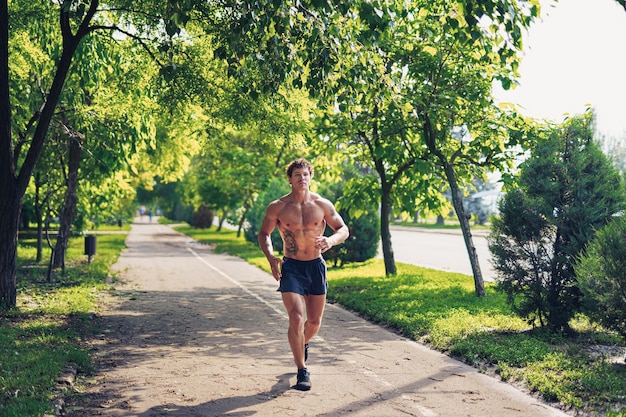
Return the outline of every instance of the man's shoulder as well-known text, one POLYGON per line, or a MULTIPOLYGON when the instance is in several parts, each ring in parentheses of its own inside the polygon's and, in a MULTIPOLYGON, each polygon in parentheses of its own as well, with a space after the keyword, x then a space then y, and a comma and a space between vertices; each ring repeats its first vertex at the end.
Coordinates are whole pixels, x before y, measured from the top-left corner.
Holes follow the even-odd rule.
POLYGON ((328 204, 332 205, 332 202, 326 198, 316 193, 311 193, 311 199, 317 203, 322 204, 328 204))
POLYGON ((285 206, 289 204, 288 199, 289 195, 285 195, 271 202, 268 206, 268 210, 279 210, 285 206))

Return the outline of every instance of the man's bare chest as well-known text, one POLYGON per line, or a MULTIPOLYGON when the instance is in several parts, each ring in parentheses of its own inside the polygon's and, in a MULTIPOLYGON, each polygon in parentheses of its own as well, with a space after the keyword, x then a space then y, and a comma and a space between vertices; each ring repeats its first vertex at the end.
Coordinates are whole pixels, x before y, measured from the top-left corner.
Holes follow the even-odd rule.
POLYGON ((313 203, 292 203, 290 204, 286 204, 280 212, 278 218, 280 225, 289 229, 304 229, 306 230, 317 229, 324 224, 324 213, 321 207, 313 203))

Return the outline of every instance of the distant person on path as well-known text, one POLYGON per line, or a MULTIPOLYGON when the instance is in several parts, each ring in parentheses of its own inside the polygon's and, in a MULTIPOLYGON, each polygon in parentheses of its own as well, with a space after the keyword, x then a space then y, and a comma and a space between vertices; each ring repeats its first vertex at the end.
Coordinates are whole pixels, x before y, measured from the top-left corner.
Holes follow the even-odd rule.
POLYGON ((308 358, 308 343, 317 333, 320 327, 326 301, 327 282, 326 277, 326 266, 322 254, 332 247, 345 241, 349 235, 348 228, 330 201, 309 190, 314 171, 313 167, 306 159, 297 159, 287 166, 287 175, 291 188, 291 192, 268 205, 258 236, 259 244, 269 263, 274 277, 279 283, 279 290, 282 294, 282 300, 289 317, 288 339, 295 362, 298 369, 296 389, 307 390, 311 389, 310 375, 305 363, 308 358), (282 238, 284 255, 282 259, 275 256, 270 236, 277 226, 282 238), (335 232, 329 237, 323 236, 326 224, 335 232))

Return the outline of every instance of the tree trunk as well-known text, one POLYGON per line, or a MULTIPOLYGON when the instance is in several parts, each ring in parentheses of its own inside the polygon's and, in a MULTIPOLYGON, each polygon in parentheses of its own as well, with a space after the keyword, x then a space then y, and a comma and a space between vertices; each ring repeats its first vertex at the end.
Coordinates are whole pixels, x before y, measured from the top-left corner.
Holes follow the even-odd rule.
POLYGON ((67 183, 67 187, 65 195, 64 204, 59 217, 60 225, 54 252, 54 257, 52 263, 52 268, 60 268, 65 272, 65 256, 71 231, 71 227, 77 204, 78 172, 80 161, 82 142, 78 135, 70 135, 69 154, 67 183))
POLYGON ((41 184, 40 179, 40 175, 36 173, 35 184, 35 199, 34 203, 35 207, 35 214, 37 225, 37 246, 36 261, 41 262, 43 255, 43 224, 42 205, 40 197, 41 184))
POLYGON ((392 245, 390 230, 390 223, 391 205, 389 200, 390 198, 390 193, 383 185, 383 189, 381 199, 381 239, 386 276, 392 275, 396 275, 397 273, 392 245))
POLYGON ((216 231, 219 232, 222 230, 223 224, 226 219, 227 215, 227 211, 226 210, 222 210, 222 216, 218 217, 218 227, 216 231))
POLYGON ((7 309, 16 305, 16 270, 18 229, 23 195, 15 180, 15 162, 13 158, 13 149, 11 127, 11 114, 9 80, 8 51, 8 0, 0 0, 0 188, 2 192, 2 198, 0 198, 0 308, 7 309))
POLYGON ((0 213, 2 213, 0 224, 0 308, 7 309, 16 306, 17 288, 16 282, 18 230, 23 193, 20 193, 13 180, 9 183, 2 178, 0 182, 3 193, 0 203, 0 213))
POLYGON ((447 181, 451 192, 453 205, 459 221, 470 261, 474 279, 476 296, 485 296, 484 284, 477 253, 473 241, 470 228, 469 219, 465 212, 463 205, 463 197, 458 185, 453 165, 441 151, 437 148, 436 133, 428 115, 423 115, 424 127, 424 133, 427 145, 429 149, 438 159, 444 169, 447 181))
POLYGON ((245 222, 247 214, 249 210, 249 206, 246 199, 246 201, 244 204, 244 210, 239 220, 237 230, 237 237, 239 238, 241 235, 245 222))
POLYGON ((460 225, 470 261, 474 279, 476 296, 485 296, 484 283, 477 253, 474 245, 470 227, 469 217, 466 213, 463 204, 463 198, 456 179, 456 175, 452 166, 448 162, 444 166, 445 173, 450 187, 453 203, 460 225))

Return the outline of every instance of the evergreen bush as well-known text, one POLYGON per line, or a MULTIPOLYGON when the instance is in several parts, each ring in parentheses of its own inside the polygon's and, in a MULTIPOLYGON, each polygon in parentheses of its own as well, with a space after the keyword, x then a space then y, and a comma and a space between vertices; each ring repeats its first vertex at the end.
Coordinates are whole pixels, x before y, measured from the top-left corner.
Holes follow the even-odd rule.
MULTIPOLYGON (((349 238, 340 245, 333 247, 324 254, 324 258, 335 266, 340 266, 345 263, 356 262, 363 262, 376 256, 378 251, 378 244, 380 240, 380 220, 377 212, 373 210, 367 212, 356 218, 351 218, 349 214, 346 210, 340 210, 340 214, 349 228, 350 232, 349 238)), ((328 226, 325 235, 331 235, 332 231, 328 226)))
POLYGON ((580 308, 581 295, 574 272, 575 261, 597 230, 607 224, 615 214, 624 209, 623 179, 593 139, 592 121, 589 116, 571 120, 558 129, 553 129, 551 137, 539 141, 530 158, 522 164, 518 189, 510 190, 500 203, 500 218, 494 221, 489 239, 489 245, 500 288, 507 294, 509 302, 521 316, 557 331, 569 329, 569 321, 580 308))
POLYGON ((583 311, 589 316, 599 321, 607 328, 618 332, 626 338, 626 217, 620 216, 598 232, 576 264, 575 268, 578 284, 584 296, 583 301, 583 311))

